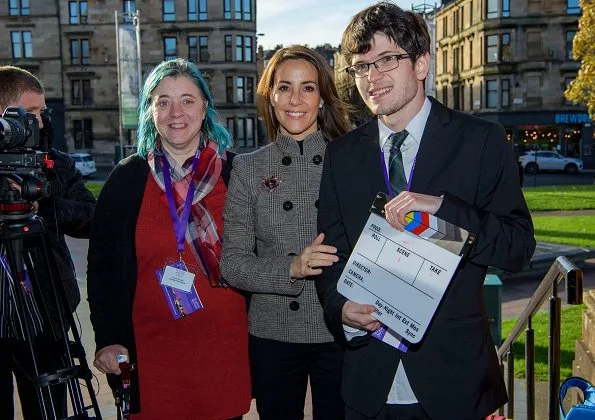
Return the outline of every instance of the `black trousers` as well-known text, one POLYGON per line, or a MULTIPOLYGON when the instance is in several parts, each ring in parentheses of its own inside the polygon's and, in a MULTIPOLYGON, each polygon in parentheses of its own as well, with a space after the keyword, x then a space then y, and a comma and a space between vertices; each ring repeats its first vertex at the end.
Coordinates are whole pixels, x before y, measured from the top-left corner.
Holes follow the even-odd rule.
MULTIPOLYGON (((34 371, 28 343, 22 340, 2 338, 0 342, 0 419, 10 420, 14 418, 13 383, 13 372, 16 379, 24 420, 34 420, 43 419, 36 388, 33 381, 34 371)), ((37 364, 39 373, 46 373, 63 367, 60 356, 51 341, 43 333, 34 339, 37 364)), ((61 418, 66 417, 67 410, 66 393, 66 384, 51 386, 53 403, 56 411, 56 417, 61 418)))
POLYGON ((251 335, 249 341, 253 396, 255 397, 260 420, 302 420, 304 416, 304 408, 308 379, 310 379, 314 420, 344 420, 344 405, 340 393, 340 389, 343 359, 342 349, 335 343, 316 343, 308 344, 283 342, 255 337, 251 335))
MULTIPOLYGON (((348 420, 424 420, 431 420, 419 404, 399 405, 395 404, 393 405, 385 405, 384 407, 378 415, 374 417, 365 416, 347 406, 346 407, 346 414, 345 419, 348 420)), ((485 420, 485 418, 481 418, 477 420, 485 420)))
POLYGON ((414 404, 400 405, 394 404, 388 405, 387 403, 378 415, 374 417, 367 417, 346 406, 346 420, 368 420, 372 419, 377 420, 430 420, 430 419, 419 404, 414 404))

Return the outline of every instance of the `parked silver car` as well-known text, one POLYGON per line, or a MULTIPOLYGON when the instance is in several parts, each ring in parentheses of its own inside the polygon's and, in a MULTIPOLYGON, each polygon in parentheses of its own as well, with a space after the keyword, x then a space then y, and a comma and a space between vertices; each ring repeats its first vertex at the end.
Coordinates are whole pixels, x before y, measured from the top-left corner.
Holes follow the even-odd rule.
POLYGON ((563 171, 569 174, 575 174, 581 172, 583 169, 583 161, 579 159, 566 157, 556 152, 548 151, 529 151, 519 157, 519 161, 526 173, 535 173, 541 170, 546 171, 563 171))
POLYGON ((75 160, 75 166, 81 173, 85 177, 89 176, 97 171, 95 163, 92 157, 89 153, 73 153, 69 155, 75 160))

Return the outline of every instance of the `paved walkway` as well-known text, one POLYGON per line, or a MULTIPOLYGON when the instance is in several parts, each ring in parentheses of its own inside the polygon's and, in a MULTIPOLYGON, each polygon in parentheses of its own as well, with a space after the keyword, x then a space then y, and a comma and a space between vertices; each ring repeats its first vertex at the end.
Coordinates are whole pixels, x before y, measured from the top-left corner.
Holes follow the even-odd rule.
MULTIPOLYGON (((67 238, 68 243, 79 278, 79 285, 83 299, 77 310, 77 314, 80 324, 81 340, 85 348, 90 365, 95 348, 94 347, 93 331, 89 319, 89 309, 85 298, 87 294, 86 287, 86 258, 88 241, 79 239, 67 238)), ((526 305, 537 287, 541 278, 533 274, 519 279, 503 276, 503 296, 502 315, 504 319, 518 316, 526 305)), ((92 367, 93 372, 95 376, 94 383, 101 412, 104 419, 111 420, 116 418, 112 394, 105 380, 105 376, 92 367)), ((542 245, 535 258, 545 261, 549 259, 549 267, 557 255, 563 252, 572 252, 568 247, 560 246, 542 245)), ((585 288, 595 288, 595 259, 587 262, 584 267, 585 279, 585 288)), ((516 413, 523 413, 525 405, 524 398, 524 385, 521 381, 517 381, 515 400, 516 413)), ((308 395, 305 410, 305 420, 312 420, 310 395, 308 395)), ((253 401, 251 412, 244 416, 244 420, 259 420, 253 401)), ((18 402, 16 406, 17 412, 16 419, 22 419, 18 402)), ((547 397, 547 389, 538 392, 538 396, 547 397)), ((522 420, 527 417, 522 414, 516 414, 515 419, 522 420)))

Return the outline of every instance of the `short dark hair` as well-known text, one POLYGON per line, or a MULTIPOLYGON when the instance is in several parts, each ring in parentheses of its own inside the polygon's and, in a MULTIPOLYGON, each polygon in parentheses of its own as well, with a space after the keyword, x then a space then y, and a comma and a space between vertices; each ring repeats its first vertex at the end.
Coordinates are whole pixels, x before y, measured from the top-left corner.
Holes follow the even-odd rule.
POLYGON ((341 52, 349 65, 354 54, 366 54, 371 48, 371 42, 375 33, 379 32, 384 34, 405 51, 414 63, 418 57, 430 52, 430 38, 428 28, 426 23, 420 14, 402 9, 392 2, 380 2, 361 11, 353 17, 343 34, 341 45, 341 52))
POLYGON ((44 89, 38 78, 28 71, 18 67, 6 65, 7 66, 0 66, 0 111, 11 105, 15 105, 16 103, 23 93, 28 92, 34 92, 38 94, 45 94, 44 89))

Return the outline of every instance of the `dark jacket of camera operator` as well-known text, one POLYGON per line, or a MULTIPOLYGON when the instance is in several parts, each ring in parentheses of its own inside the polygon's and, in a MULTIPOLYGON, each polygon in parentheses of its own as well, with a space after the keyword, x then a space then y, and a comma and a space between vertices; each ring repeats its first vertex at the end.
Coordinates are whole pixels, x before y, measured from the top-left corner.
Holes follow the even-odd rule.
MULTIPOLYGON (((49 148, 49 159, 54 160, 54 168, 47 171, 47 177, 51 187, 51 193, 49 197, 38 200, 38 216, 43 218, 47 227, 49 246, 53 251, 60 277, 63 281, 70 308, 73 312, 80 301, 80 295, 72 259, 64 237, 66 235, 77 238, 89 238, 96 201, 92 194, 85 186, 82 175, 75 167, 75 161, 68 155, 55 149, 49 148)), ((41 135, 45 135, 49 146, 51 147, 52 139, 52 125, 45 120, 41 135)))

